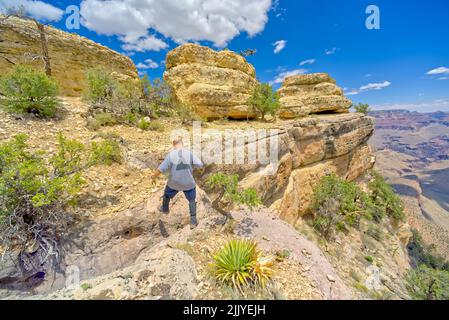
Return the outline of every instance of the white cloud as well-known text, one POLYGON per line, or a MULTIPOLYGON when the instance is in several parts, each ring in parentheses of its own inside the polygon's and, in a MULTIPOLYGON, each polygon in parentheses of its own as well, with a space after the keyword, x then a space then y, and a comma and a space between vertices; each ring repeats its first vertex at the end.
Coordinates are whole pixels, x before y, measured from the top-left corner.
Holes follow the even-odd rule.
POLYGON ((445 67, 439 67, 434 69, 433 69, 427 72, 426 74, 429 75, 434 75, 449 74, 449 68, 445 67))
POLYGON ((350 96, 359 94, 359 91, 356 89, 351 89, 350 91, 346 92, 345 91, 345 95, 350 96))
POLYGON ((11 8, 18 8, 23 7, 28 15, 36 19, 44 21, 58 21, 62 19, 64 11, 50 4, 46 3, 42 1, 22 0, 0 0, 0 12, 6 9, 11 8))
POLYGON ((274 53, 277 54, 285 48, 287 41, 285 40, 279 40, 274 43, 273 42, 274 49, 274 53))
POLYGON ((449 111, 449 99, 440 99, 432 101, 417 103, 388 103, 370 106, 375 110, 399 110, 397 109, 405 110, 423 112, 449 111))
POLYGON ((336 53, 338 49, 338 48, 335 47, 331 49, 326 49, 325 52, 326 55, 332 55, 336 53))
POLYGON ((376 90, 380 90, 387 87, 391 85, 391 82, 387 81, 385 81, 381 83, 372 83, 362 86, 361 86, 359 90, 361 91, 376 90))
POLYGON ((295 70, 284 71, 280 72, 275 78, 274 80, 270 82, 270 85, 276 84, 280 84, 284 82, 285 78, 296 75, 304 74, 308 71, 305 69, 293 69, 295 70))
POLYGON ((449 80, 449 77, 441 77, 436 80, 449 80))
MULTIPOLYGON (((82 0, 81 5, 82 24, 87 28, 100 34, 109 35, 116 35, 127 44, 129 49, 133 49, 137 41, 143 37, 146 39, 151 38, 149 31, 153 30, 178 43, 194 41, 211 41, 216 47, 224 47, 231 40, 242 32, 246 32, 250 37, 262 32, 268 20, 267 14, 271 7, 271 0, 139 0, 111 0, 107 1, 93 0, 82 0)), ((142 50, 153 50, 152 47, 162 48, 161 43, 155 45, 154 40, 152 45, 137 45, 142 50)))
POLYGON ((123 41, 122 49, 126 51, 136 52, 154 51, 158 51, 168 48, 168 44, 152 35, 146 35, 146 36, 139 38, 135 40, 134 39, 130 40, 126 37, 120 37, 121 41, 123 41))
POLYGON ((363 76, 367 78, 372 76, 372 74, 368 73, 363 76))
POLYGON ((140 69, 155 69, 159 67, 159 64, 155 62, 151 59, 148 59, 144 61, 144 63, 141 62, 137 64, 137 68, 140 69))
POLYGON ((370 83, 366 85, 362 86, 358 89, 352 89, 344 93, 348 96, 356 95, 362 92, 373 90, 380 90, 387 87, 391 85, 391 82, 389 81, 383 81, 385 82, 377 83, 370 83))
POLYGON ((300 66, 303 66, 307 64, 312 64, 316 62, 316 59, 308 59, 306 60, 305 60, 299 63, 300 66))

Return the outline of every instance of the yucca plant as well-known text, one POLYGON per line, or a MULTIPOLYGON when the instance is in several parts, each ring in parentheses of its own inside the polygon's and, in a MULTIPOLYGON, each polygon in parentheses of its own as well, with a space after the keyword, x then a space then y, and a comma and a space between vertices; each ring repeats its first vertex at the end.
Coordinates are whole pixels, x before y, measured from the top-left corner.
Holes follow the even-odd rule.
POLYGON ((242 291, 242 287, 251 284, 258 284, 264 288, 267 281, 271 278, 273 261, 272 257, 264 257, 257 247, 256 242, 244 239, 233 239, 228 242, 213 255, 212 272, 216 279, 223 283, 230 285, 242 291))
POLYGON ((274 258, 271 256, 262 256, 262 252, 258 251, 256 260, 252 262, 251 267, 252 274, 254 282, 264 288, 266 287, 266 283, 271 277, 273 273, 274 258))

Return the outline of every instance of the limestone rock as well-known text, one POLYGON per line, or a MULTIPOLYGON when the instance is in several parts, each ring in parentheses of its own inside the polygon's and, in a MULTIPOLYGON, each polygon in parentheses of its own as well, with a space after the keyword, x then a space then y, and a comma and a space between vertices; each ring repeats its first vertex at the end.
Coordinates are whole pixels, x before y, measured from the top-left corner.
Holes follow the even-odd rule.
MULTIPOLYGON (((294 224, 308 211, 312 195, 319 180, 326 174, 334 173, 350 181, 354 180, 361 176, 375 164, 375 157, 367 143, 374 130, 373 118, 361 114, 353 113, 322 115, 300 119, 285 125, 284 129, 280 130, 277 138, 279 142, 279 159, 277 169, 274 174, 267 170, 271 167, 247 168, 246 174, 241 182, 241 186, 246 188, 250 187, 255 188, 265 203, 277 211, 282 219, 294 224)), ((237 171, 228 173, 240 173, 245 169, 240 166, 237 171)))
POLYGON ((206 47, 194 44, 185 44, 169 52, 166 59, 166 71, 163 78, 173 89, 178 100, 190 107, 201 117, 209 119, 227 117, 238 119, 245 118, 252 118, 256 115, 248 105, 247 102, 253 89, 257 83, 254 67, 241 56, 229 50, 225 50, 218 52, 206 47))
MULTIPOLYGON (((47 34, 49 55, 51 60, 52 75, 59 83, 61 96, 81 96, 85 88, 85 74, 88 69, 102 67, 114 74, 117 79, 138 79, 137 69, 131 59, 79 35, 64 32, 50 26, 46 26, 45 30, 47 34)), ((16 64, 23 64, 30 65, 43 71, 43 61, 34 57, 41 55, 41 45, 38 32, 34 22, 11 17, 0 23, 0 74, 8 73, 16 64)))
POLYGON ((311 114, 325 112, 347 112, 352 103, 350 100, 344 97, 342 89, 337 86, 335 80, 325 73, 317 73, 315 74, 310 74, 293 76, 286 78, 282 86, 279 91, 281 108, 279 114, 281 118, 292 118, 304 116, 311 114))

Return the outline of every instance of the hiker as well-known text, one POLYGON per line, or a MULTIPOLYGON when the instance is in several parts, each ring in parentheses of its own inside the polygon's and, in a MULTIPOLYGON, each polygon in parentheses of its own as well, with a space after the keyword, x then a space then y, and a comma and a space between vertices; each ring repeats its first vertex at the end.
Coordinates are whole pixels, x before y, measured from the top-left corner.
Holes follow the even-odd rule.
POLYGON ((199 168, 203 167, 201 160, 193 154, 190 150, 183 148, 183 142, 182 137, 178 137, 173 140, 173 149, 166 157, 152 177, 152 182, 162 173, 168 173, 168 179, 162 199, 162 206, 158 207, 159 211, 165 214, 169 214, 169 207, 170 199, 174 198, 178 192, 182 191, 189 202, 190 223, 191 229, 195 228, 198 224, 196 213, 196 184, 193 175, 193 168, 199 168))

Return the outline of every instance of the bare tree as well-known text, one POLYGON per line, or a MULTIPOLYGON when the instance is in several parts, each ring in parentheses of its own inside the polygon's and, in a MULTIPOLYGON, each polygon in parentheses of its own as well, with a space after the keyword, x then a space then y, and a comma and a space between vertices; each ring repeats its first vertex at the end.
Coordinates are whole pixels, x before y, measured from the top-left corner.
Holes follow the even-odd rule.
POLYGON ((246 57, 254 55, 257 53, 257 49, 247 49, 245 50, 240 52, 240 55, 244 57, 246 57))
MULTIPOLYGON (((6 12, 4 16, 0 18, 0 24, 5 23, 10 17, 14 17, 28 20, 34 22, 35 25, 39 34, 39 38, 41 46, 41 55, 34 56, 32 59, 34 60, 38 58, 42 60, 44 64, 45 73, 49 76, 52 76, 51 61, 49 54, 48 45, 48 38, 45 29, 46 25, 41 23, 35 19, 25 14, 25 10, 23 6, 16 8, 10 8, 6 9, 6 12)), ((3 56, 1 56, 11 64, 16 64, 4 56, 3 56)), ((34 31, 36 29, 30 29, 34 31)))

